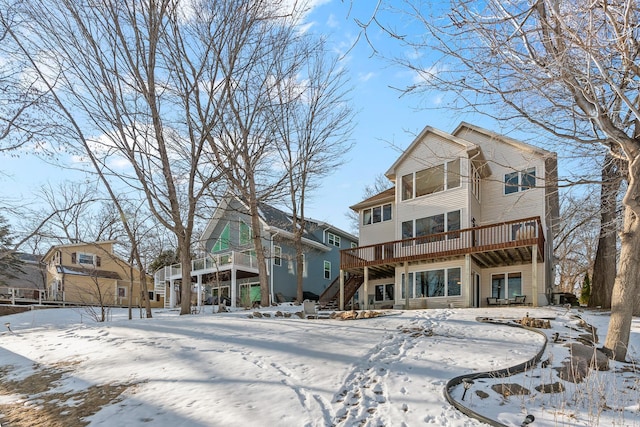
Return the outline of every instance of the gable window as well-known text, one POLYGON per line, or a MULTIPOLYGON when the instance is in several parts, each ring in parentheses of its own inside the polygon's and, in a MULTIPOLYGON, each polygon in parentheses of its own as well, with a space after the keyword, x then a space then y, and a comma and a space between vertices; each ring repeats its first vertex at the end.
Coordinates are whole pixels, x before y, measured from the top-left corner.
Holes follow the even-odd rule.
POLYGON ((445 165, 441 165, 416 172, 415 177, 415 197, 419 197, 437 192, 444 191, 445 187, 445 165))
POLYGON ((227 223, 221 233, 214 245, 211 252, 215 252, 229 249, 230 245, 229 238, 230 240, 230 227, 229 223, 227 223))
POLYGON ((454 188, 459 187, 461 182, 460 175, 460 158, 448 162, 422 170, 418 171, 414 174, 407 174, 402 177, 402 187, 401 200, 406 200, 431 194, 454 188))
POLYGON ((282 264, 282 248, 279 246, 274 246, 273 263, 277 266, 281 266, 282 264))
POLYGON ((332 233, 328 233, 328 244, 331 245, 338 247, 340 247, 341 240, 340 236, 338 236, 332 233))
MULTIPOLYGON (((98 263, 96 258, 100 258, 92 254, 82 253, 78 253, 76 259, 77 260, 77 264, 93 266, 100 266, 100 264, 98 263)), ((76 253, 72 254, 72 258, 73 260, 75 254, 76 253)))
POLYGON ((331 262, 327 261, 324 261, 324 278, 327 279, 331 279, 331 262))
POLYGON ((529 168, 524 170, 512 172, 504 175, 504 194, 510 194, 524 191, 535 187, 536 181, 536 173, 535 168, 529 168))
POLYGON ((392 203, 363 210, 363 225, 369 225, 374 223, 378 223, 386 221, 390 221, 392 218, 392 203))
POLYGON ((243 221, 240 221, 239 232, 239 242, 240 246, 246 246, 251 244, 251 227, 243 221))

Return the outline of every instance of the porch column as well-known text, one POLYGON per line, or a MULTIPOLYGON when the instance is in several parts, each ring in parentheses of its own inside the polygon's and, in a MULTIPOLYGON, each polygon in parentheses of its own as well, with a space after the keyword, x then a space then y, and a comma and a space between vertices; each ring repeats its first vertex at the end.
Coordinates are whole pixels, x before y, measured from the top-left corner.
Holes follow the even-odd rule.
POLYGON ((473 285, 471 265, 471 256, 468 254, 465 255, 464 270, 461 276, 461 295, 464 301, 467 301, 467 307, 473 307, 473 291, 472 289, 473 285))
POLYGON ((174 285, 174 280, 172 279, 170 279, 169 284, 169 306, 170 308, 174 308, 176 304, 175 298, 174 285))
POLYGON ((339 310, 343 311, 344 309, 345 303, 344 298, 345 292, 344 287, 345 283, 344 280, 344 271, 340 269, 339 284, 339 310))
POLYGON ((532 302, 534 307, 539 307, 538 298, 539 300, 538 291, 538 285, 537 262, 537 245, 533 245, 532 248, 532 297, 533 301, 532 302))
POLYGON ((409 310, 410 292, 409 271, 409 266, 408 262, 404 261, 404 276, 405 298, 405 310, 409 310))
POLYGON ((196 276, 197 278, 197 304, 199 310, 202 305, 202 276, 201 274, 196 276))
POLYGON ((369 302, 368 283, 368 279, 369 271, 368 267, 364 267, 364 296, 365 298, 364 303, 364 307, 362 307, 366 310, 369 309, 369 302))
POLYGON ((237 272, 235 266, 232 266, 231 273, 231 307, 236 308, 237 290, 236 278, 237 272))

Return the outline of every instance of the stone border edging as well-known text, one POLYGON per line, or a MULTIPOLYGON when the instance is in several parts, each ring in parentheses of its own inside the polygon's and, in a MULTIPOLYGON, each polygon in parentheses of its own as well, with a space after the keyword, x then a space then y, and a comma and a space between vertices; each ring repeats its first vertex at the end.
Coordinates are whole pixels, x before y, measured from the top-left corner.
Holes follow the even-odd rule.
POLYGON ((529 360, 511 367, 492 371, 468 374, 457 376, 448 381, 445 386, 444 393, 446 400, 453 406, 461 412, 470 417, 495 427, 509 427, 504 424, 498 422, 474 411, 457 401, 451 396, 449 391, 454 387, 460 385, 464 379, 492 378, 501 377, 507 377, 527 370, 536 365, 541 359, 546 349, 548 341, 547 335, 538 329, 525 326, 515 323, 508 323, 490 320, 490 318, 484 317, 475 319, 481 322, 521 328, 534 332, 544 337, 544 342, 541 348, 535 356, 529 360))

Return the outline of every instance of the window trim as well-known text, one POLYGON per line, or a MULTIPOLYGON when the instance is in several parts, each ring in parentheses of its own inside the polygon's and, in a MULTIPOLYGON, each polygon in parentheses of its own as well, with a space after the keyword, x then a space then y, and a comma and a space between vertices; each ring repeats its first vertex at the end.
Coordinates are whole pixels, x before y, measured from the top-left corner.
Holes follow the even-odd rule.
MULTIPOLYGON (((409 273, 409 290, 410 298, 443 298, 462 297, 462 267, 458 266, 459 267, 452 267, 436 268, 432 269, 415 271, 409 273), (419 277, 423 274, 427 275, 429 272, 443 271, 443 277, 444 295, 440 295, 428 296, 429 286, 428 282, 425 283, 427 295, 421 294, 418 296, 417 282, 419 277), (459 294, 450 294, 449 290, 450 270, 458 270, 458 276, 460 281, 459 286, 459 294)), ((402 275, 404 285, 404 272, 402 275)))
POLYGON ((491 296, 495 298, 504 299, 509 299, 513 296, 521 296, 523 291, 524 282, 523 277, 524 276, 522 271, 513 271, 509 272, 491 273, 491 296), (514 279, 519 275, 520 282, 520 286, 519 293, 517 294, 510 295, 509 286, 510 281, 509 279, 512 274, 514 279), (494 277, 498 276, 502 276, 504 281, 504 289, 498 286, 497 296, 494 287, 494 277), (501 291, 503 295, 501 297, 501 291))
POLYGON ((326 260, 324 260, 323 264, 324 278, 330 280, 331 280, 331 262, 326 260))
POLYGON ((220 234, 214 243, 210 252, 214 253, 230 249, 230 235, 231 237, 230 228, 230 222, 227 221, 220 234), (226 242, 222 239, 225 238, 225 232, 226 234, 226 242))
POLYGON ((328 245, 334 246, 336 247, 340 247, 341 243, 341 236, 338 235, 334 233, 328 232, 327 233, 327 241, 328 245))
POLYGON ((524 169, 510 172, 504 174, 503 183, 503 195, 507 195, 519 193, 535 188, 537 180, 537 173, 536 166, 524 169), (525 179, 533 179, 533 185, 525 184, 525 179))
POLYGON ((393 220, 393 203, 385 203, 385 204, 373 206, 362 210, 362 224, 363 226, 381 223, 393 220), (375 220, 376 217, 375 210, 379 210, 378 217, 377 215, 378 221, 375 220))
POLYGON ((384 302, 395 301, 395 283, 386 283, 384 284, 379 284, 374 286, 374 292, 373 296, 374 298, 374 302, 379 303, 384 302), (378 299, 378 289, 382 286, 382 299, 378 299), (392 289, 389 294, 388 289, 392 289), (386 297, 390 294, 390 298, 386 297))
POLYGON ((402 176, 401 181, 401 192, 400 197, 401 201, 405 201, 423 197, 461 187, 462 185, 461 173, 462 161, 460 157, 447 161, 442 164, 434 165, 428 168, 422 169, 402 176), (435 173, 438 169, 442 169, 442 175, 443 179, 441 185, 436 186, 441 189, 424 194, 418 195, 417 194, 418 183, 416 178, 418 174, 422 173, 429 174, 428 171, 433 170, 435 173), (456 177, 453 181, 457 184, 454 186, 449 186, 451 180, 450 179, 449 174, 456 174, 456 177), (457 162, 458 164, 458 171, 456 172, 450 171, 451 165, 457 162))
POLYGON ((273 264, 276 266, 281 266, 282 264, 282 250, 281 246, 275 245, 274 244, 273 264))
POLYGON ((96 255, 94 254, 83 252, 78 252, 76 258, 76 263, 80 265, 91 266, 96 266, 96 255), (83 257, 89 258, 90 257, 91 258, 91 262, 80 262, 83 257))

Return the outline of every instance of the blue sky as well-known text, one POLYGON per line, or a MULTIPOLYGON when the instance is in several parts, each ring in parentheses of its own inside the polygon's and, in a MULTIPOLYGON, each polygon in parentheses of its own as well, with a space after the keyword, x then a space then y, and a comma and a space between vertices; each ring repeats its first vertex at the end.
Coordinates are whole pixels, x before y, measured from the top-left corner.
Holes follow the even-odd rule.
MULTIPOLYGON (((319 1, 308 17, 312 31, 324 34, 328 37, 329 46, 343 56, 343 66, 347 69, 354 89, 351 97, 357 114, 352 138, 355 148, 345 156, 345 163, 324 180, 321 186, 307 202, 306 216, 329 223, 351 232, 351 226, 346 216, 349 206, 362 200, 364 187, 374 182, 376 175, 383 174, 391 166, 399 154, 398 147, 404 148, 413 140, 413 136, 428 125, 450 132, 463 120, 486 127, 492 128, 485 118, 462 114, 444 109, 417 109, 419 105, 438 106, 436 96, 423 98, 404 96, 392 87, 400 88, 412 83, 414 74, 406 70, 392 65, 374 56, 371 47, 362 39, 353 46, 360 30, 353 19, 367 20, 370 16, 374 2, 351 2, 346 0, 319 1)), ((24 201, 36 200, 36 192, 44 185, 66 179, 73 180, 82 179, 82 175, 67 169, 51 166, 35 156, 27 154, 15 157, 0 154, 0 170, 7 175, 0 174, 0 196, 3 200, 24 201)), ((378 50, 395 49, 388 35, 375 29, 368 34, 378 50)), ((397 26, 409 31, 410 25, 399 20, 397 26)))

